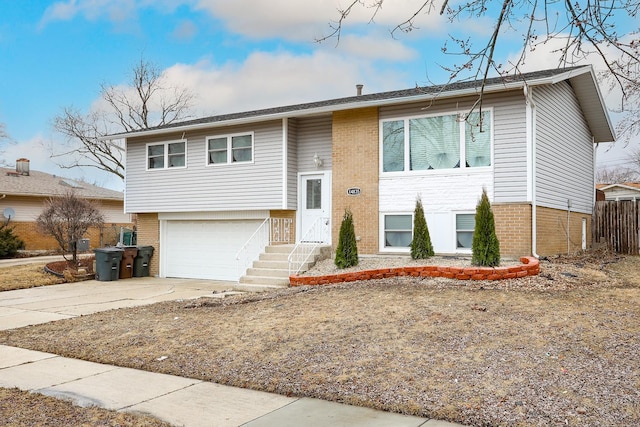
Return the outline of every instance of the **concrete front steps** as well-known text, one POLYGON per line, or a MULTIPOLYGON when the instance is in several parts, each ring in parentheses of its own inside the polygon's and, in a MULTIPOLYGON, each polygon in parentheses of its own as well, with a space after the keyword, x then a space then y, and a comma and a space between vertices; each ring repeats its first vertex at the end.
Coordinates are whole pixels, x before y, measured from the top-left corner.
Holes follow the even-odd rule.
MULTIPOLYGON (((289 267, 288 258, 295 246, 296 245, 271 245, 266 247, 264 252, 259 257, 240 279, 236 289, 241 290, 249 290, 253 291, 262 289, 289 287, 289 267)), ((320 247, 315 249, 314 255, 310 258, 310 262, 305 263, 300 271, 306 271, 315 265, 316 262, 330 256, 330 247, 320 247)))

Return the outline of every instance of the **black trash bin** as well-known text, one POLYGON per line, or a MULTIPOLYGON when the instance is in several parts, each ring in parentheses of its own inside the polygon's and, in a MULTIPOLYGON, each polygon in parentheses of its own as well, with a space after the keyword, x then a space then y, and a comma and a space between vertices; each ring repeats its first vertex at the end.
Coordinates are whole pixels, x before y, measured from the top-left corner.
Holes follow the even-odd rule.
POLYGON ((150 263, 150 259, 153 254, 154 250, 153 246, 138 246, 138 252, 136 257, 134 260, 133 277, 146 277, 150 275, 149 267, 150 263))
POLYGON ((125 279, 133 277, 134 264, 134 260, 138 252, 138 248, 134 246, 126 246, 122 248, 123 252, 122 259, 120 263, 119 274, 119 279, 125 279))
POLYGON ((96 268, 95 270, 96 274, 96 280, 103 281, 113 281, 118 280, 120 267, 120 262, 124 251, 120 248, 108 247, 106 248, 100 248, 94 249, 95 254, 96 268))

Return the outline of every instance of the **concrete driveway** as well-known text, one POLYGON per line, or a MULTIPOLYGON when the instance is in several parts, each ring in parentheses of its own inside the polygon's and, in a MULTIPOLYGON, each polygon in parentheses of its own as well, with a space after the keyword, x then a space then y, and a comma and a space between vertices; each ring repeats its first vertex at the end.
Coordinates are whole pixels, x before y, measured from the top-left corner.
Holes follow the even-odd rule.
POLYGON ((172 279, 149 277, 142 277, 109 281, 98 281, 94 280, 10 291, 0 292, 0 330, 4 330, 84 315, 112 309, 152 304, 157 302, 184 299, 193 299, 205 296, 223 296, 219 293, 233 289, 236 283, 219 281, 187 279, 172 279))

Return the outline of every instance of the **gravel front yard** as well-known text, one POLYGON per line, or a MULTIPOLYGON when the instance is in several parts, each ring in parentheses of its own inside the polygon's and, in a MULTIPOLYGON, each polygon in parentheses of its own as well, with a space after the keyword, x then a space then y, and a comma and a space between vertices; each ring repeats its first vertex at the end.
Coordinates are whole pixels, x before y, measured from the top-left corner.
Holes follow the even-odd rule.
POLYGON ((291 288, 267 293, 166 303, 113 311, 0 333, 0 343, 55 353, 65 356, 173 374, 288 395, 308 396, 473 425, 535 426, 562 425, 585 426, 640 426, 640 284, 637 277, 640 266, 640 257, 619 258, 600 254, 541 262, 541 276, 498 282, 476 282, 404 277, 317 287, 291 288))

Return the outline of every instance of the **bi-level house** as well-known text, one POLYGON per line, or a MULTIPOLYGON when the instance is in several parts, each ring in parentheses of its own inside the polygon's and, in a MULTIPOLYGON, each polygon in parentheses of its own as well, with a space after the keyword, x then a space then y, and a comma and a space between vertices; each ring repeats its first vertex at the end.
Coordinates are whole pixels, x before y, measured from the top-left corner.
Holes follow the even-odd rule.
POLYGON ((336 247, 344 209, 352 210, 360 254, 408 253, 416 198, 421 196, 434 248, 440 254, 470 254, 476 204, 484 188, 491 200, 503 257, 556 254, 590 246, 590 220, 594 204, 594 169, 596 144, 614 140, 614 132, 591 66, 533 72, 512 77, 493 78, 486 82, 482 107, 471 108, 478 98, 480 81, 378 93, 210 117, 114 136, 126 138, 126 174, 125 211, 138 216, 138 243, 156 247, 150 271, 158 276, 236 280, 244 273, 246 249, 266 229, 272 240, 325 242, 336 247))

